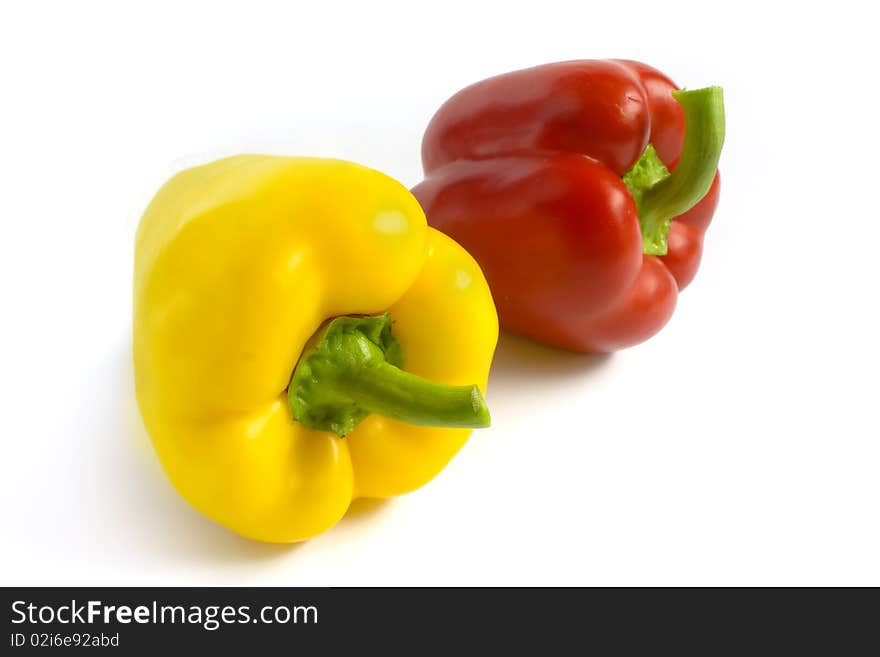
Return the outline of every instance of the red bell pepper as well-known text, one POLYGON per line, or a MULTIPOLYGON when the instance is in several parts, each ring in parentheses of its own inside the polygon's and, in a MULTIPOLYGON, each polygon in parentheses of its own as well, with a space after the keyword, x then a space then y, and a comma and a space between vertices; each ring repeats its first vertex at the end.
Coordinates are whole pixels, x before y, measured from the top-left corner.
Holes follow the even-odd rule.
POLYGON ((479 261, 492 290, 504 328, 556 346, 587 352, 609 352, 636 344, 659 332, 673 313, 678 294, 694 277, 701 257, 703 236, 719 199, 717 167, 724 136, 723 92, 717 87, 682 92, 661 72, 637 62, 605 60, 550 64, 490 78, 458 92, 439 109, 424 134, 422 156, 426 179, 413 189, 431 225, 452 236, 479 261))

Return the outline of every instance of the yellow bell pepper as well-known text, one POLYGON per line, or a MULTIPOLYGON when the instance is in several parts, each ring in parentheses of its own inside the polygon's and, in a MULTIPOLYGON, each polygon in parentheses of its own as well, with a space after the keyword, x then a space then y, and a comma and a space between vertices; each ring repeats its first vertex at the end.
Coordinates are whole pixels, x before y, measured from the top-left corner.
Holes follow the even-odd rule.
POLYGON ((144 422, 164 469, 181 495, 203 514, 246 537, 271 542, 300 542, 329 528, 342 517, 354 497, 393 497, 416 489, 437 475, 466 441, 472 428, 489 424, 482 395, 497 339, 497 316, 486 281, 474 260, 449 238, 428 227, 422 209, 404 186, 377 171, 339 160, 240 155, 178 173, 161 188, 142 217, 135 241, 133 347, 137 398, 144 422))

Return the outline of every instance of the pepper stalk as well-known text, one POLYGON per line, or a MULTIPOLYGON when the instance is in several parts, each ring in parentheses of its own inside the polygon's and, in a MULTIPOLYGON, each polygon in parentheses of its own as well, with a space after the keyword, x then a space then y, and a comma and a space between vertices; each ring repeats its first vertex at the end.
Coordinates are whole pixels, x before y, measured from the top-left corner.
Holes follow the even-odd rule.
POLYGON ((667 237, 672 219, 688 211, 708 193, 715 176, 724 140, 725 124, 722 87, 713 86, 701 89, 673 91, 672 94, 682 107, 685 119, 685 134, 679 163, 671 174, 650 144, 644 153, 623 178, 632 195, 636 205, 643 237, 643 251, 649 255, 665 255, 667 251, 667 237))
POLYGON ((477 385, 456 386, 435 382, 404 371, 402 346, 392 334, 390 313, 377 316, 346 316, 333 319, 320 328, 297 364, 288 387, 288 401, 293 417, 309 429, 333 432, 343 438, 371 413, 414 425, 442 427, 479 428, 490 426, 490 415, 485 401, 477 385))

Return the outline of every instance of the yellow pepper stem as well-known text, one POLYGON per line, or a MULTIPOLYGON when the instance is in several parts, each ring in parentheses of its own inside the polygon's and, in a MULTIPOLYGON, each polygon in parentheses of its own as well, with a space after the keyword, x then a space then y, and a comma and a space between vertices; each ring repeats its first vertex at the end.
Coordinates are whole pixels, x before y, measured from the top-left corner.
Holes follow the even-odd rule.
POLYGON ((391 332, 391 321, 389 313, 374 317, 340 317, 331 321, 318 334, 315 345, 302 356, 293 374, 288 390, 288 401, 294 419, 314 430, 331 431, 343 438, 371 413, 415 425, 445 427, 477 428, 490 426, 490 415, 484 399, 477 385, 454 386, 432 381, 404 371, 402 348, 391 332))

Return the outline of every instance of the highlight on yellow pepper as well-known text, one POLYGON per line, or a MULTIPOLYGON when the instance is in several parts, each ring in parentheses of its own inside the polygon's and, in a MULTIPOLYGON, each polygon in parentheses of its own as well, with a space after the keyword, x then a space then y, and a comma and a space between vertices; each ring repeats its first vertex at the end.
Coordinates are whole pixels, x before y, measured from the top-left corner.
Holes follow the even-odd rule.
POLYGON ((298 542, 324 531, 341 519, 354 498, 396 496, 417 489, 439 473, 466 441, 473 427, 488 426, 489 414, 482 396, 498 336, 497 315, 487 284, 476 262, 451 239, 428 227, 421 206, 402 184, 374 170, 340 160, 245 155, 225 159, 178 173, 159 190, 142 217, 135 241, 133 348, 137 397, 143 420, 164 469, 180 494, 202 514, 246 537, 269 542, 298 542))

